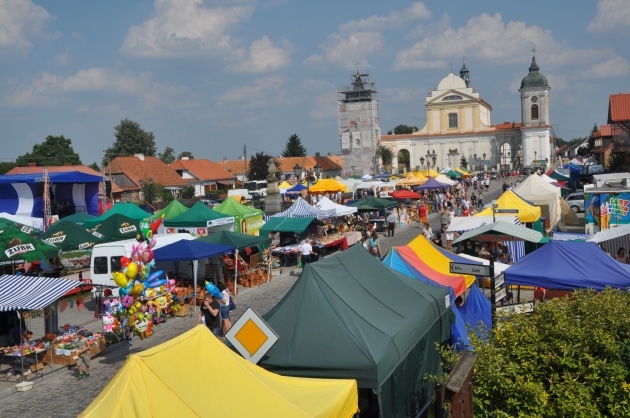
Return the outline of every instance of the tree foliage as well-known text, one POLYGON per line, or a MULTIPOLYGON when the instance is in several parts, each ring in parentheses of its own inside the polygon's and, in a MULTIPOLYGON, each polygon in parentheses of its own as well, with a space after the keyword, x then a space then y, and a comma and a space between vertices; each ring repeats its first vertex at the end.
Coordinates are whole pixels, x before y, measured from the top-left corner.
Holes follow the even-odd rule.
POLYGON ((382 145, 378 145, 375 154, 376 157, 381 159, 383 164, 384 165, 391 164, 394 156, 392 149, 386 146, 382 145))
POLYGON ((258 152, 252 156, 249 163, 247 175, 249 180, 266 180, 269 173, 268 167, 268 163, 273 157, 262 152, 258 152))
POLYGON ((157 151, 155 142, 154 133, 146 131, 142 129, 139 123, 128 119, 124 119, 115 128, 115 141, 112 146, 105 151, 105 155, 103 161, 105 167, 110 161, 119 156, 132 156, 135 154, 143 154, 147 156, 155 156, 157 151))
POLYGON ((175 161, 176 159, 174 153, 174 149, 170 147, 166 147, 163 153, 159 153, 158 156, 162 162, 163 161, 165 164, 169 165, 175 161))
POLYGON ((0 162, 0 174, 5 174, 12 169, 18 165, 14 162, 0 162))
POLYGON ((187 185, 182 191, 182 198, 185 199, 192 199, 195 195, 195 190, 194 186, 190 185, 187 185))
MULTIPOLYGON (((607 289, 599 293, 589 290, 576 291, 571 298, 554 299, 537 305, 531 315, 508 314, 500 316, 488 340, 481 339, 477 333, 469 333, 474 353, 477 357, 473 379, 474 401, 476 416, 516 417, 630 417, 630 314, 628 310, 630 303, 630 293, 620 290, 607 289)), ((454 351, 443 349, 446 370, 454 364, 454 351)))
POLYGON ((28 166, 29 163, 35 163, 39 166, 62 166, 66 163, 77 165, 82 164, 79 155, 72 149, 72 140, 63 136, 56 136, 48 135, 43 143, 34 145, 31 152, 18 157, 16 160, 17 166, 28 166))
POLYGON ((177 159, 180 160, 186 157, 189 159, 194 159, 194 157, 190 151, 183 151, 178 155, 177 159))
POLYGON ((288 139, 284 150, 282 154, 283 157, 299 157, 306 156, 307 152, 306 148, 302 145, 300 137, 294 133, 288 139))
POLYGON ((620 168, 625 163, 625 159, 624 155, 620 154, 614 154, 609 156, 606 169, 610 171, 611 172, 617 172, 620 168))
POLYGON ((418 131, 419 129, 415 126, 409 126, 401 124, 397 125, 394 129, 387 132, 387 135, 393 135, 391 134, 398 135, 407 134, 411 134, 418 131))
POLYGON ((595 134, 598 130, 599 129, 596 123, 595 123, 588 137, 588 150, 590 154, 590 152, 594 146, 595 136, 595 134))
POLYGON ((100 172, 101 168, 100 167, 96 162, 93 162, 89 167, 96 171, 100 172))
POLYGON ((159 183, 155 183, 151 181, 143 181, 140 188, 140 192, 142 199, 151 205, 163 199, 165 194, 170 194, 170 192, 165 190, 165 187, 159 183))
POLYGON ((462 167, 466 168, 468 164, 468 162, 465 156, 462 155, 460 159, 460 167, 462 167))

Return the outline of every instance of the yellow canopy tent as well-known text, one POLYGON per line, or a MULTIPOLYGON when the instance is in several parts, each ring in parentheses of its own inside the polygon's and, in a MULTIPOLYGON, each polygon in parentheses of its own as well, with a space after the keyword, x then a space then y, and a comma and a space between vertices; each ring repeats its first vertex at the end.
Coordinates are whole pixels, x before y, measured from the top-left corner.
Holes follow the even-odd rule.
MULTIPOLYGON (((442 274, 457 278, 461 278, 462 274, 454 274, 450 272, 450 264, 451 260, 443 254, 429 241, 422 235, 420 235, 407 244, 407 245, 421 260, 434 270, 442 274)), ((469 288, 476 280, 475 276, 471 275, 463 275, 466 284, 466 288, 469 288)))
POLYGON ((460 167, 458 168, 457 168, 454 170, 460 173, 465 176, 469 176, 470 174, 470 172, 469 172, 464 169, 460 167))
POLYGON ((407 186, 420 185, 426 182, 427 180, 428 179, 421 174, 419 172, 417 176, 413 173, 408 173, 410 174, 406 175, 404 179, 397 182, 395 186, 407 186))
POLYGON ((85 417, 117 416, 122 417, 158 417, 197 416, 245 417, 350 417, 358 410, 357 384, 355 380, 341 380, 286 377, 271 373, 245 360, 212 335, 205 325, 200 325, 177 337, 150 349, 137 354, 131 354, 122 367, 80 416, 85 417))
POLYGON ((278 185, 278 188, 281 189, 288 189, 294 186, 285 181, 282 182, 282 183, 278 185))
MULTIPOLYGON (((530 222, 534 222, 541 218, 541 211, 540 207, 531 205, 509 189, 501 195, 496 201, 497 209, 518 209, 517 217, 521 223, 530 222)), ((474 216, 493 216, 493 210, 491 206, 478 213, 474 216)), ((514 213, 498 213, 494 216, 499 216, 503 215, 514 216, 514 213)))
POLYGON ((339 182, 333 179, 321 179, 313 185, 309 189, 311 193, 316 193, 321 192, 319 193, 330 192, 336 192, 341 191, 348 194, 348 189, 346 185, 339 182))
POLYGON ((413 173, 417 176, 419 174, 420 174, 426 177, 430 177, 434 178, 438 176, 439 174, 438 172, 432 169, 422 169, 413 173))

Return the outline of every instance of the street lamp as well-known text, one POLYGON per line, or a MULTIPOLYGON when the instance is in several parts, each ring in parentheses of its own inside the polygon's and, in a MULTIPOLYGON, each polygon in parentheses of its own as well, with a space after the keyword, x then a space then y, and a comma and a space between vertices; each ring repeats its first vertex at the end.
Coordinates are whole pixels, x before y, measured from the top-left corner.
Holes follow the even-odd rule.
POLYGON ((426 158, 427 156, 427 166, 431 167, 429 168, 434 168, 436 163, 437 157, 437 155, 433 149, 430 154, 427 150, 426 158), (429 165, 429 161, 433 162, 431 163, 433 164, 429 165))
MULTIPOLYGON (((308 192, 308 201, 310 205, 311 199, 310 188, 312 184, 316 182, 319 178, 321 173, 321 168, 317 162, 313 169, 309 170, 305 174, 305 178, 307 181, 308 189, 307 194, 308 192)), ((298 163, 294 167, 294 173, 297 178, 300 179, 303 171, 303 169, 298 163)))
POLYGON ((475 155, 474 153, 473 157, 475 162, 474 167, 475 165, 475 170, 477 166, 478 161, 479 163, 479 158, 476 153, 475 155))
POLYGON ((425 159, 424 157, 420 157, 420 166, 423 168, 425 168, 424 163, 425 163, 425 159))
POLYGON ((537 164, 537 151, 534 151, 535 156, 534 161, 534 166, 538 165, 537 164))

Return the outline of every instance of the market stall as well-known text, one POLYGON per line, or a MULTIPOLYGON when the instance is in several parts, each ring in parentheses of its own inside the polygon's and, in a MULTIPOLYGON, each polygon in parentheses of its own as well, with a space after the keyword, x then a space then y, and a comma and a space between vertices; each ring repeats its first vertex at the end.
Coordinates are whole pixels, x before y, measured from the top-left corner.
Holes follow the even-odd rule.
POLYGON ((282 212, 272 215, 271 219, 276 218, 315 218, 319 220, 328 219, 336 216, 336 209, 329 209, 323 210, 308 204, 305 200, 300 197, 298 197, 291 207, 282 212))
POLYGON ((351 418, 358 410, 357 383, 352 379, 300 379, 273 374, 245 360, 212 335, 205 326, 200 325, 160 345, 136 354, 131 354, 122 367, 80 416, 85 418, 110 416, 127 417, 175 417, 184 415, 234 417, 288 417, 351 418), (221 376, 221 384, 214 387, 211 400, 208 396, 207 383, 210 378, 221 376))
POLYGON ((30 220, 35 218, 26 218, 18 216, 5 213, 0 213, 0 230, 10 226, 14 227, 30 235, 37 235, 42 231, 32 225, 39 224, 41 227, 41 219, 38 223, 30 221, 30 220))
POLYGON ((233 199, 227 199, 212 210, 225 215, 233 216, 235 221, 235 232, 252 235, 258 235, 263 223, 263 210, 257 209, 240 204, 233 199))
POLYGON ((62 251, 77 250, 86 250, 90 249, 96 244, 100 243, 104 237, 97 235, 74 223, 69 221, 62 220, 52 224, 50 228, 44 233, 40 234, 38 238, 58 248, 62 251))
POLYGON ((141 231, 140 224, 140 220, 128 217, 124 215, 116 213, 109 216, 101 221, 95 223, 95 219, 87 221, 85 227, 89 229, 94 233, 103 237, 101 242, 109 242, 118 241, 135 238, 137 234, 141 231))
POLYGON ((12 226, 8 226, 0 231, 0 245, 4 250, 0 255, 0 266, 10 266, 10 273, 15 273, 16 267, 20 264, 25 262, 32 262, 42 260, 47 260, 51 258, 55 258, 59 255, 60 249, 26 233, 12 226))
POLYGON ((122 215, 135 221, 139 221, 151 216, 151 214, 140 209, 135 203, 129 202, 120 202, 113 205, 107 212, 100 216, 92 219, 88 219, 84 221, 85 228, 93 228, 97 225, 102 223, 110 217, 117 214, 122 215))
MULTIPOLYGON (((521 223, 531 223, 541 219, 541 209, 530 202, 526 201, 512 190, 508 190, 501 195, 496 201, 495 204, 497 209, 508 209, 517 210, 517 217, 521 223)), ((493 208, 492 205, 488 205, 485 209, 473 216, 493 216, 493 208)), ((499 212, 494 215, 495 217, 506 216, 514 216, 513 213, 499 212)))
POLYGON ((208 208, 204 203, 198 201, 188 210, 173 218, 163 222, 166 234, 171 234, 181 232, 188 232, 195 236, 201 236, 206 235, 211 232, 215 232, 223 230, 234 230, 234 217, 223 214, 208 208))
POLYGON ((77 212, 77 213, 61 218, 61 220, 72 222, 78 225, 83 226, 87 220, 90 220, 96 218, 96 216, 92 215, 82 212, 77 212))
POLYGON ((340 183, 333 179, 320 179, 314 184, 310 187, 309 191, 314 194, 319 193, 323 194, 327 192, 337 192, 341 191, 343 193, 348 193, 348 188, 344 183, 340 183))

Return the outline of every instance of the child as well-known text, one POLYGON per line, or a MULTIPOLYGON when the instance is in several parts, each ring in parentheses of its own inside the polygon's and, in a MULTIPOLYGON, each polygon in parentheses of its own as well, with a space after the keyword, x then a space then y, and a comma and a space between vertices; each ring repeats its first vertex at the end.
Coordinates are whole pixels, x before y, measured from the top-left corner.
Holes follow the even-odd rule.
POLYGON ((79 349, 75 351, 75 356, 72 358, 77 357, 77 365, 79 373, 77 380, 88 378, 90 375, 89 373, 91 356, 90 353, 90 348, 88 340, 86 340, 86 332, 82 330, 78 332, 79 344, 79 349), (82 367, 85 366, 85 373, 82 372, 82 367))

